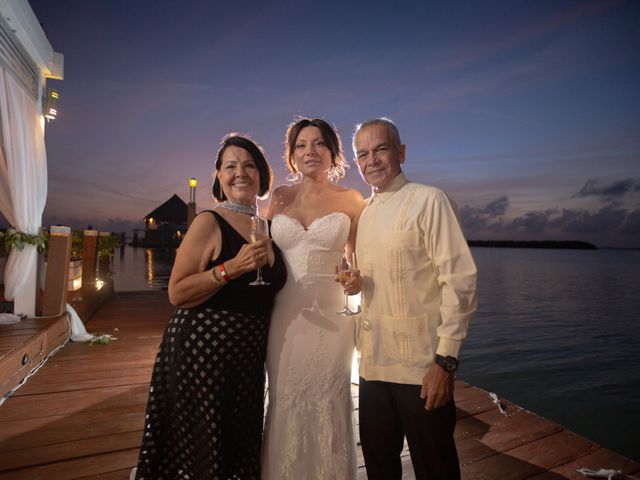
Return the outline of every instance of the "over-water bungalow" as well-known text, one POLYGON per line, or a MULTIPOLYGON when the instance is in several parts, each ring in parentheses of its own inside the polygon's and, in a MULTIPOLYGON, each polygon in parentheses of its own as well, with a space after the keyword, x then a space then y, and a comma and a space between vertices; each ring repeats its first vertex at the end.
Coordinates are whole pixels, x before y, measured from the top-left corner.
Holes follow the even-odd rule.
POLYGON ((177 247, 180 243, 188 227, 188 205, 175 193, 172 197, 144 217, 145 227, 145 239, 142 246, 149 247, 157 247, 170 248, 177 247))

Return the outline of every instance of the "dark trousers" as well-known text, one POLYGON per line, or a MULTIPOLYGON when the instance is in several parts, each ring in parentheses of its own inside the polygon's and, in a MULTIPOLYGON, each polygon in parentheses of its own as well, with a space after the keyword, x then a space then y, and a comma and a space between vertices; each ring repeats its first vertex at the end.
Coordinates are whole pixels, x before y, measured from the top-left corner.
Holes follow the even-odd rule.
POLYGON ((368 480, 399 480, 402 475, 400 455, 406 435, 415 474, 417 480, 460 480, 459 462, 453 435, 456 421, 455 403, 453 399, 445 406, 429 411, 424 409, 425 401, 420 398, 420 386, 400 384, 380 381, 366 381, 361 376, 359 387, 359 402, 360 436, 368 480))

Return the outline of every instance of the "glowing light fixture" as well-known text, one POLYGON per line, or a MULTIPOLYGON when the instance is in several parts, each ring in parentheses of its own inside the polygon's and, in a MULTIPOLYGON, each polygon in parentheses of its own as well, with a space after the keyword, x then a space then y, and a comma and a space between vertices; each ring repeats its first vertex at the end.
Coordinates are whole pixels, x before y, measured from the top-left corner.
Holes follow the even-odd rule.
POLYGON ((44 116, 48 121, 53 120, 57 118, 57 105, 59 97, 59 92, 54 89, 48 89, 44 105, 44 116))
POLYGON ((197 182, 196 178, 192 177, 189 180, 189 202, 195 204, 195 192, 196 190, 197 182))
POLYGON ((105 282, 102 280, 96 280, 96 289, 99 290, 103 287, 105 282))

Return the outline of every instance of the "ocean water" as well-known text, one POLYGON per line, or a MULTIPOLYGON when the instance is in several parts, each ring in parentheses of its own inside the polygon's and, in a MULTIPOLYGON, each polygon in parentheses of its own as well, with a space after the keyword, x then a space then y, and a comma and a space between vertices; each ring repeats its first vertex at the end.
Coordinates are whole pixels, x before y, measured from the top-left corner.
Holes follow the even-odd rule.
MULTIPOLYGON (((542 416, 551 419, 601 445, 635 460, 640 460, 640 316, 640 250, 565 250, 474 248, 472 251, 479 270, 478 292, 479 306, 462 349, 458 378, 492 392, 542 416)), ((176 251, 126 247, 111 260, 116 291, 166 289, 176 251)))
POLYGON ((175 257, 176 249, 144 248, 137 248, 126 246, 121 249, 117 249, 111 261, 111 269, 113 273, 114 287, 116 291, 166 290, 175 257))
POLYGON ((640 250, 560 250, 474 248, 473 252, 479 271, 478 293, 479 306, 462 349, 459 376, 462 380, 495 393, 538 414, 555 421, 603 446, 636 460, 640 460, 640 311, 640 250))

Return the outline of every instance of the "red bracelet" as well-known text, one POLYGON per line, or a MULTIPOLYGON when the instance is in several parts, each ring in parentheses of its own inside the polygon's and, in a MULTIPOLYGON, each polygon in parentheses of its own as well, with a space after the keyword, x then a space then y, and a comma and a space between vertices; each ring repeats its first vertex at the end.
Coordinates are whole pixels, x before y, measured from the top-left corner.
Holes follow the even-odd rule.
POLYGON ((224 263, 221 263, 219 266, 219 270, 222 277, 226 282, 229 282, 231 279, 227 273, 225 269, 224 263))

